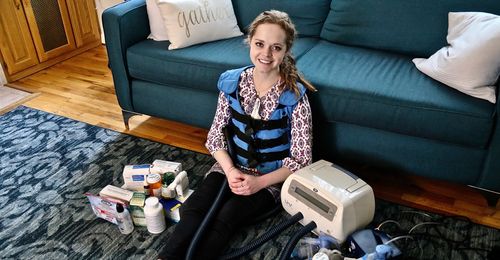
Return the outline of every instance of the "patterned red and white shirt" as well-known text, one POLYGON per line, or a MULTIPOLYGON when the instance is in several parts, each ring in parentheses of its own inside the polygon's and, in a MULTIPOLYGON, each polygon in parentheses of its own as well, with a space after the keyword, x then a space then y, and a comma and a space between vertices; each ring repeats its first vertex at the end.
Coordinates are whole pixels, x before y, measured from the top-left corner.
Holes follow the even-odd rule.
MULTIPOLYGON (((290 157, 283 158, 283 166, 294 172, 305 166, 309 165, 312 161, 312 119, 310 105, 306 94, 304 95, 297 104, 292 113, 291 124, 291 138, 290 157)), ((222 131, 223 127, 227 125, 231 117, 230 106, 223 92, 220 92, 215 116, 207 137, 206 147, 211 154, 222 149, 227 150, 227 146, 222 131)), ((259 96, 257 94, 253 80, 253 67, 250 67, 241 73, 239 84, 239 92, 241 104, 246 114, 250 115, 259 96)), ((262 97, 260 97, 260 105, 259 114, 262 120, 269 120, 272 113, 278 105, 279 98, 282 91, 279 88, 280 83, 279 81, 262 97)), ((268 188, 275 196, 275 198, 279 198, 279 186, 272 186, 268 188)), ((215 171, 223 173, 222 167, 216 162, 212 167, 209 172, 215 171)), ((250 173, 243 170, 243 172, 250 173)))

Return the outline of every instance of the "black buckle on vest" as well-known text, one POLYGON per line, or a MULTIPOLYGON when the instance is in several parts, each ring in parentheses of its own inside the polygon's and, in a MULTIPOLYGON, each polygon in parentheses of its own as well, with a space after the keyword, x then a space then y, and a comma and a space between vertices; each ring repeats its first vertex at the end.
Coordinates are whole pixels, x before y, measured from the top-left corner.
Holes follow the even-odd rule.
POLYGON ((289 117, 285 116, 279 119, 271 120, 266 121, 258 119, 255 119, 248 115, 239 113, 230 106, 231 114, 234 119, 248 126, 252 126, 251 127, 255 133, 255 131, 263 130, 282 129, 287 127, 288 125, 288 118, 289 117))
POLYGON ((247 136, 251 136, 252 136, 252 138, 255 133, 255 131, 253 127, 249 124, 247 126, 246 124, 245 131, 245 135, 247 136))

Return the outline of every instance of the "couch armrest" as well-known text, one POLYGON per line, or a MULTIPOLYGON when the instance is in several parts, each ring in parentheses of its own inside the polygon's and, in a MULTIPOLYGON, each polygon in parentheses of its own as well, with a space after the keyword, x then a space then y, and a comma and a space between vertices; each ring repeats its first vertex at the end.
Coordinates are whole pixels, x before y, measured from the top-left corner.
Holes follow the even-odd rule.
POLYGON ((495 122, 494 129, 491 136, 490 144, 488 149, 488 153, 485 161, 482 175, 478 181, 478 185, 479 187, 500 192, 500 99, 500 78, 497 82, 497 92, 496 94, 497 100, 493 117, 495 122))
POLYGON ((130 81, 128 70, 126 55, 127 49, 132 45, 142 40, 146 39, 150 32, 148 16, 147 15, 146 5, 144 0, 132 0, 117 5, 108 9, 103 12, 102 19, 106 42, 106 47, 109 61, 109 65, 112 71, 116 94, 119 103, 122 109, 130 111, 134 111, 131 98, 130 81))

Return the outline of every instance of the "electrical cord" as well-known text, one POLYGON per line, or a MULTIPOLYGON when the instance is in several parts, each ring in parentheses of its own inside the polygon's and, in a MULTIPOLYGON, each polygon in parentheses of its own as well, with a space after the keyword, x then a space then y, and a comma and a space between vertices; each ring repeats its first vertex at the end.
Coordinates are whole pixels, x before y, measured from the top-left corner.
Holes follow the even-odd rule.
MULTIPOLYGON (((422 257, 423 248, 421 243, 430 243, 436 245, 433 247, 442 247, 444 246, 450 249, 449 259, 453 256, 450 254, 454 251, 471 251, 480 256, 485 257, 485 253, 490 253, 489 249, 471 247, 471 233, 466 231, 470 230, 472 223, 467 217, 461 216, 455 216, 453 217, 447 216, 435 218, 428 214, 415 211, 406 211, 403 213, 412 213, 421 215, 427 217, 430 221, 416 224, 407 231, 403 230, 401 223, 395 220, 391 219, 386 220, 380 223, 375 229, 382 231, 382 227, 389 223, 395 223, 399 229, 399 236, 395 237, 391 242, 395 242, 397 237, 411 236, 415 242, 416 241, 422 257), (461 220, 465 223, 461 226, 459 222, 450 222, 451 221, 461 220), (420 230, 425 226, 431 226, 431 229, 420 230), (446 234, 453 230, 452 236, 446 234), (459 239, 456 237, 460 235, 459 239), (447 233, 443 233, 444 230, 447 233)), ((411 248, 403 248, 399 245, 403 252, 411 250, 411 248)))
POLYGON ((381 230, 382 226, 389 223, 393 223, 397 225, 400 230, 402 228, 399 222, 395 221, 397 220, 387 219, 389 220, 386 220, 380 223, 375 229, 376 230, 381 230))

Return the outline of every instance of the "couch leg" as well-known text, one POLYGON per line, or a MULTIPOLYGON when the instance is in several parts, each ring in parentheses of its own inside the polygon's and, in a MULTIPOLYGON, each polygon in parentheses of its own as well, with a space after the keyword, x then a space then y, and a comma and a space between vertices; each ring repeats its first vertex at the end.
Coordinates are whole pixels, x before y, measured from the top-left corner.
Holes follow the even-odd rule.
POLYGON ((129 120, 132 116, 137 115, 142 115, 140 114, 135 112, 124 110, 122 110, 123 121, 124 121, 125 126, 126 130, 129 130, 129 120))
POLYGON ((500 199, 500 193, 495 191, 493 191, 478 187, 470 185, 469 186, 479 191, 486 200, 488 204, 488 206, 495 208, 496 208, 498 204, 498 207, 500 207, 499 203, 500 199))
POLYGON ((500 197, 500 195, 498 194, 493 193, 489 192, 483 192, 483 195, 486 199, 489 207, 496 208, 498 204, 500 197))

